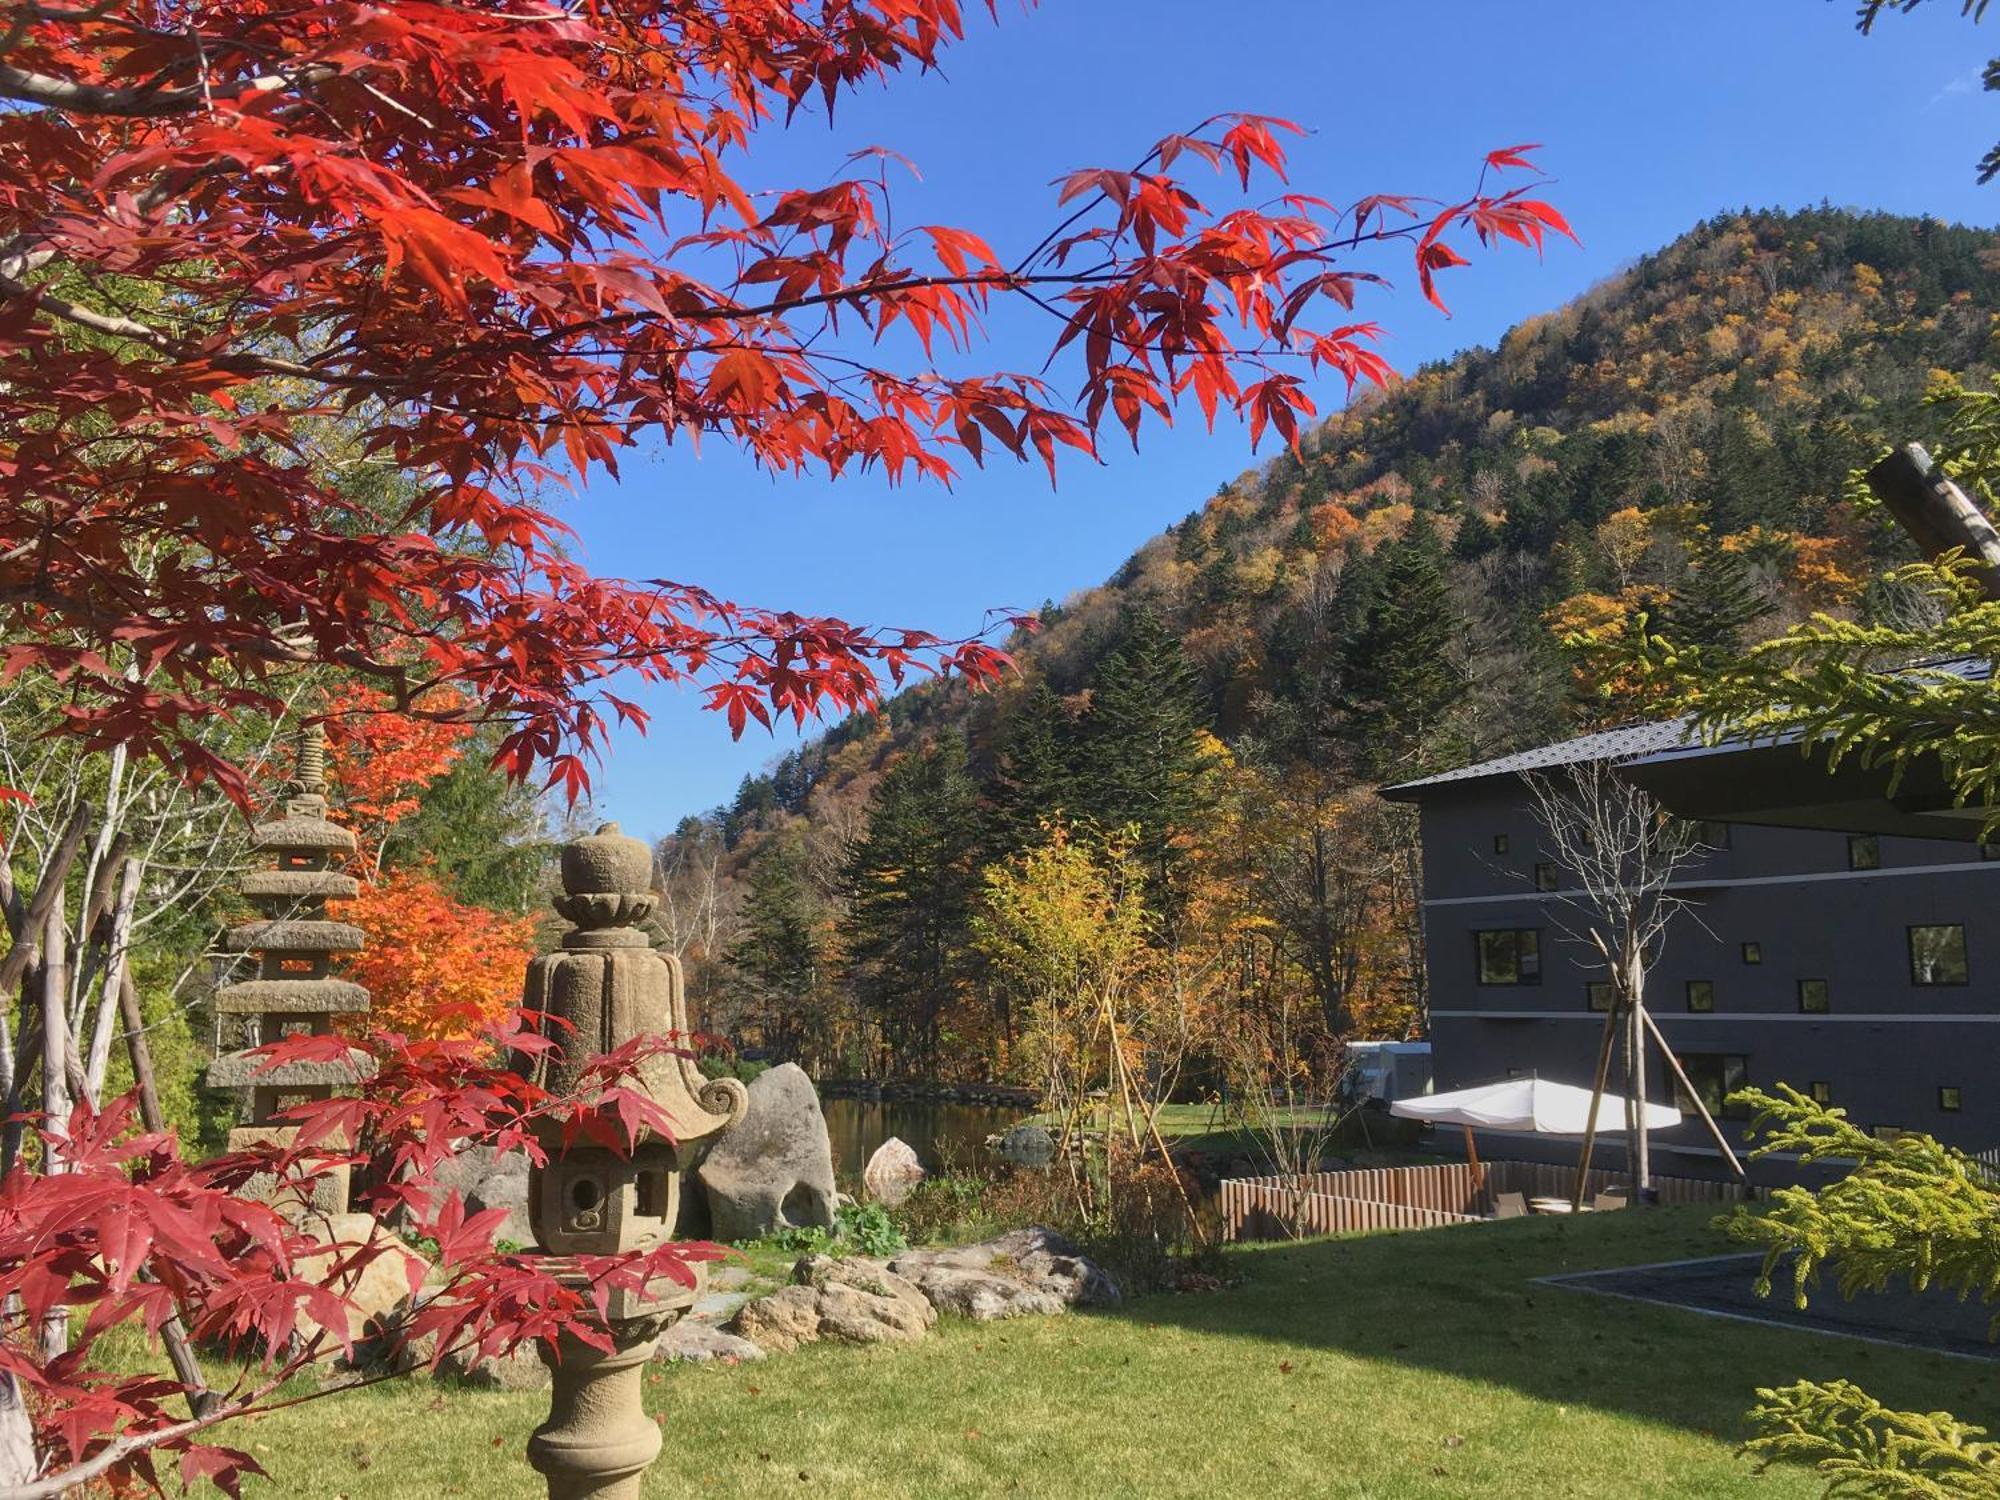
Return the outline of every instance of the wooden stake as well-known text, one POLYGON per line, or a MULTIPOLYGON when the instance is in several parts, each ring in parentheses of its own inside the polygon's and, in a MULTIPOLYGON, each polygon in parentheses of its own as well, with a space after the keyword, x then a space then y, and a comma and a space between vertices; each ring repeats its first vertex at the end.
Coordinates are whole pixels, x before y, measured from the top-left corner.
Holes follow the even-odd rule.
POLYGON ((1467 1123, 1463 1128, 1465 1145, 1468 1159, 1472 1171, 1475 1190, 1483 1191, 1485 1179, 1484 1170, 1478 1158, 1472 1127, 1467 1123))
POLYGON ((1735 1152, 1689 1080, 1673 1051, 1649 1014, 1642 1011, 1642 1019, 1684 1094, 1691 1101, 1731 1169, 1739 1180, 1747 1181, 1747 1173, 1735 1152))
POLYGON ((1583 1142, 1581 1146, 1576 1180, 1571 1202, 1573 1212, 1580 1212, 1596 1136, 1600 1110, 1608 1075, 1616 1034, 1616 1023, 1620 1008, 1616 994, 1607 1012, 1602 1032, 1583 1142))

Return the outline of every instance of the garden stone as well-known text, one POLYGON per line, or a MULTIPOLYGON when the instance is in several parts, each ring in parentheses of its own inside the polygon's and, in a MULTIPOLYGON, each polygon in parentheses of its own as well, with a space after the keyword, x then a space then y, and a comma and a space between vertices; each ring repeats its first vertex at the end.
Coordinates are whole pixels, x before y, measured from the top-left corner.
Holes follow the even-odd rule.
POLYGON ((474 1386, 486 1389, 515 1392, 535 1391, 547 1388, 551 1382, 551 1372, 539 1356, 534 1344, 526 1344, 506 1355, 480 1359, 474 1349, 449 1352, 438 1364, 439 1371, 474 1386))
MULTIPOLYGON (((359 1244, 381 1244, 381 1251, 361 1269, 352 1286, 342 1289, 352 1306, 348 1316, 347 1336, 356 1346, 365 1342, 371 1330, 392 1321, 409 1302, 411 1293, 409 1267, 413 1263, 428 1273, 430 1263, 366 1213, 335 1214, 311 1229, 316 1238, 344 1246, 337 1254, 348 1255, 359 1244)), ((319 1331, 319 1325, 301 1311, 296 1322, 296 1337, 310 1341, 319 1331)), ((332 1263, 315 1259, 320 1267, 332 1263)))
POLYGON ((506 1217, 494 1232, 494 1242, 507 1241, 519 1245, 532 1244, 534 1236, 528 1218, 529 1162, 524 1151, 496 1152, 493 1147, 470 1147, 444 1162, 432 1176, 436 1187, 442 1191, 458 1190, 470 1214, 492 1209, 505 1209, 506 1217))
POLYGON ((861 1178, 868 1198, 891 1208, 900 1206, 923 1180, 926 1174, 921 1162, 913 1148, 899 1138, 890 1136, 871 1156, 861 1178))
POLYGON ((1017 1166, 1039 1169, 1047 1168, 1053 1163, 1055 1155, 1055 1139, 1047 1127, 1031 1124, 1013 1126, 998 1138, 994 1148, 1001 1160, 1017 1166))
POLYGON ((818 1292, 810 1287, 790 1286, 749 1302, 740 1308, 730 1327, 734 1333, 753 1342, 765 1351, 788 1352, 819 1337, 818 1292))
POLYGON ((748 1086, 748 1113, 718 1139, 697 1171, 710 1209, 712 1238, 724 1241, 752 1240, 790 1227, 833 1227, 836 1189, 830 1140, 817 1095, 807 1074, 793 1063, 766 1070, 748 1086))
POLYGON ((981 1321, 1028 1315, 1053 1315, 1070 1306, 1117 1306, 1121 1295, 1114 1280, 1061 1236, 1041 1227, 1014 1231, 993 1240, 969 1246, 907 1251, 889 1262, 890 1271, 914 1283, 937 1308, 981 1321))
POLYGON ((813 1255, 802 1258, 794 1267, 794 1284, 745 1304, 738 1312, 732 1330, 769 1350, 786 1351, 822 1338, 836 1338, 855 1343, 916 1342, 937 1322, 937 1312, 920 1289, 876 1260, 813 1255))
POLYGON ((660 1362, 709 1363, 714 1362, 748 1362, 763 1359, 767 1351, 750 1339, 725 1332, 706 1322, 683 1320, 661 1334, 654 1348, 653 1359, 660 1362))
POLYGON ((725 1322, 749 1299, 746 1293, 739 1291, 708 1291, 697 1297, 687 1315, 690 1319, 711 1325, 719 1325, 725 1322))

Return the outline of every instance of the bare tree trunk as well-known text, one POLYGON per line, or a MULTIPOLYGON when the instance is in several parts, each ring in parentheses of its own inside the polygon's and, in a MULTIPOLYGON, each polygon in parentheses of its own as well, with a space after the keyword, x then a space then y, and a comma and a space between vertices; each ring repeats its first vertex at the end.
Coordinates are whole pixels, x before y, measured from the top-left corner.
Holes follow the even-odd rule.
MULTIPOLYGON (((148 1132, 161 1133, 166 1129, 137 991, 128 966, 119 966, 117 991, 122 1025, 139 1100, 141 1118, 148 1132)), ((208 1387, 188 1337, 183 1319, 177 1311, 161 1325, 161 1338, 165 1350, 186 1393, 192 1415, 204 1415, 217 1399, 208 1387)))
MULTIPOLYGON (((69 1057, 68 1030, 65 1009, 68 971, 65 918, 59 902, 50 908, 45 919, 41 992, 43 1047, 43 1172, 52 1177, 66 1172, 67 1124, 73 1103, 68 1088, 69 1057)), ((42 1359, 53 1361, 68 1349, 68 1321, 66 1309, 55 1309, 45 1315, 41 1330, 42 1359)))
POLYGON ((117 1027, 116 1013, 127 977, 135 909, 142 877, 140 861, 129 857, 123 861, 105 947, 102 995, 96 1010, 85 1074, 85 1093, 94 1108, 100 1103, 113 1037, 117 1027))
POLYGON ((18 1383, 11 1375, 0 1376, 0 1492, 6 1492, 29 1483, 38 1476, 39 1469, 33 1443, 31 1426, 18 1383))

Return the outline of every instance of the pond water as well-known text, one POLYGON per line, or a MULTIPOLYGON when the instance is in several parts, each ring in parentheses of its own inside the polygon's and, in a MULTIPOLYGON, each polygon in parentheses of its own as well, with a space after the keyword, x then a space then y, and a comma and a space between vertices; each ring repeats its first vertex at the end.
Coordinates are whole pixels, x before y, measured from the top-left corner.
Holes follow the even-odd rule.
POLYGON ((927 1169, 936 1170, 940 1165, 968 1164, 977 1157, 987 1137, 1003 1132, 1024 1117, 1026 1111, 1002 1107, 926 1101, 881 1101, 837 1098, 822 1100, 836 1168, 845 1190, 854 1191, 869 1157, 885 1140, 896 1136, 912 1146, 927 1169))

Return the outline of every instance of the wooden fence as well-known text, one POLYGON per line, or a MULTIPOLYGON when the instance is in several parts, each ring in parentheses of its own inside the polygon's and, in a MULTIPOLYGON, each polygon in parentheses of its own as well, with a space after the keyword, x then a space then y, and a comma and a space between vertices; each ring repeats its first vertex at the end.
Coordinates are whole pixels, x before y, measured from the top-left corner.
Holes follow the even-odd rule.
MULTIPOLYGON (((1282 1237, 1291 1232, 1316 1234, 1441 1227, 1490 1217, 1495 1194, 1518 1193, 1525 1197, 1569 1197, 1575 1186, 1576 1169, 1559 1164, 1498 1161, 1476 1168, 1466 1163, 1314 1173, 1295 1181, 1276 1177, 1224 1180, 1220 1186, 1220 1204, 1228 1238, 1236 1240, 1282 1237)), ((1733 1182, 1657 1176, 1652 1180, 1662 1203, 1732 1203, 1762 1192, 1733 1182)), ((1585 1201, 1601 1192, 1627 1189, 1629 1173, 1593 1168, 1586 1176, 1585 1201)))

